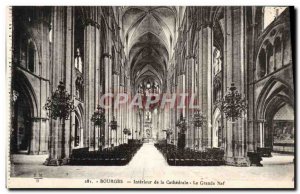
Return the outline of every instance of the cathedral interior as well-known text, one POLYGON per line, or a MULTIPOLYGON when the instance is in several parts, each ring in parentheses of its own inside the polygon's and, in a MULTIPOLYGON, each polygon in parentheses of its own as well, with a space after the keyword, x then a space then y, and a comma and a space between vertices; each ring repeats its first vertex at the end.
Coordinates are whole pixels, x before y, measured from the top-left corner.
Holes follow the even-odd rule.
POLYGON ((249 167, 258 163, 262 157, 274 157, 282 154, 294 157, 295 111, 294 68, 292 57, 292 43, 290 15, 291 7, 198 7, 194 6, 182 7, 171 6, 143 7, 136 6, 92 7, 87 6, 69 7, 17 7, 12 8, 12 69, 11 104, 10 152, 12 158, 24 155, 30 157, 45 155, 46 159, 40 162, 45 166, 66 166, 71 163, 74 155, 82 153, 123 152, 140 155, 147 145, 155 145, 161 154, 169 159, 169 153, 179 148, 181 155, 205 152, 210 149, 222 153, 221 160, 228 166, 249 167), (147 94, 155 96, 167 96, 166 104, 151 98, 147 106, 147 94), (182 94, 193 97, 184 100, 183 107, 179 100, 182 94), (191 108, 186 101, 193 103, 197 108, 191 108), (173 102, 170 96, 176 97, 173 102))

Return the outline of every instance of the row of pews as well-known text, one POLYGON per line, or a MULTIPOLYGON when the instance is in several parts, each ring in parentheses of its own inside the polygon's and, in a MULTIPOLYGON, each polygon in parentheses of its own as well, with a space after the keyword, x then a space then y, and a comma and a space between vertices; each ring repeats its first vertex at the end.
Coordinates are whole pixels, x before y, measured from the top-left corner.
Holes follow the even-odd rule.
POLYGON ((128 144, 124 144, 114 147, 110 148, 106 148, 102 150, 93 151, 89 151, 88 148, 86 148, 74 149, 72 152, 69 165, 91 165, 112 166, 118 166, 127 165, 142 145, 143 144, 139 142, 135 142, 135 143, 128 144))
POLYGON ((207 149, 204 151, 199 151, 186 148, 184 149, 178 149, 176 145, 170 144, 166 144, 159 143, 155 144, 155 146, 163 155, 169 165, 174 166, 216 166, 223 165, 225 164, 224 157, 224 151, 218 148, 211 148, 207 149))

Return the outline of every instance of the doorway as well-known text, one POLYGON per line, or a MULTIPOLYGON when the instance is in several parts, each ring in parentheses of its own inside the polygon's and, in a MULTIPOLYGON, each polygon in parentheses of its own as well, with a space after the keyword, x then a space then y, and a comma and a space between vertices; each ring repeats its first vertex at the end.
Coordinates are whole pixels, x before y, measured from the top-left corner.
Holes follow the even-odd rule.
POLYGON ((28 154, 30 151, 30 147, 32 132, 32 112, 29 100, 24 94, 23 92, 17 91, 15 89, 14 93, 17 94, 16 100, 13 104, 12 125, 12 141, 11 143, 12 153, 24 153, 28 154))

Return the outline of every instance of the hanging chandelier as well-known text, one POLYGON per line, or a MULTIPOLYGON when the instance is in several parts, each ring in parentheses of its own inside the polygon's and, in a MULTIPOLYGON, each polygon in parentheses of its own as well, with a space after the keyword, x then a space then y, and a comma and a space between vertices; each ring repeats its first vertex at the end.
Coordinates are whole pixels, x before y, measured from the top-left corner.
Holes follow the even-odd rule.
POLYGON ((70 114, 70 112, 74 111, 74 103, 70 94, 65 90, 65 86, 61 80, 56 90, 52 95, 51 99, 49 98, 48 98, 44 107, 48 112, 48 116, 50 116, 50 118, 55 119, 59 118, 60 119, 67 120, 70 114))
POLYGON ((182 113, 181 112, 179 120, 177 121, 176 125, 180 130, 181 128, 181 132, 185 132, 187 128, 187 123, 185 118, 184 118, 182 113))
POLYGON ((118 124, 117 126, 117 121, 115 120, 115 116, 113 116, 113 120, 111 121, 109 125, 110 125, 112 131, 113 130, 117 130, 118 124))
POLYGON ((247 106, 245 98, 242 98, 242 95, 238 92, 236 86, 235 88, 234 83, 232 83, 227 94, 224 97, 221 102, 221 109, 223 113, 224 113, 227 120, 231 119, 231 121, 234 121, 242 117, 242 113, 246 111, 247 110, 247 106))
POLYGON ((195 110, 193 117, 193 123, 195 127, 202 127, 205 121, 206 121, 206 117, 205 116, 201 111, 197 109, 198 110, 195 110))
POLYGON ((104 108, 101 108, 99 104, 97 107, 97 108, 93 114, 91 118, 91 120, 94 124, 96 126, 102 126, 106 121, 105 117, 105 113, 104 108))
POLYGON ((124 134, 126 135, 128 131, 128 129, 126 128, 124 128, 123 131, 124 134))
POLYGON ((126 128, 124 128, 123 131, 124 134, 130 136, 131 134, 131 130, 126 128))

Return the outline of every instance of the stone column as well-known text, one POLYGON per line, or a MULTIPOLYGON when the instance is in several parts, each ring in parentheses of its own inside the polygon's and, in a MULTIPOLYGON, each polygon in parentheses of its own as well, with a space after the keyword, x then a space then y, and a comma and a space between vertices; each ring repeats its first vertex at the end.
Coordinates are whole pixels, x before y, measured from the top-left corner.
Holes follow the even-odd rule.
MULTIPOLYGON (((95 89, 94 87, 95 93, 95 109, 96 109, 100 102, 101 92, 101 82, 100 84, 101 76, 101 54, 100 43, 101 39, 100 35, 101 33, 99 28, 95 28, 95 70, 95 89)), ((96 126, 95 129, 95 137, 94 135, 95 143, 95 149, 98 150, 100 149, 101 143, 100 139, 101 137, 101 126, 96 126)), ((97 9, 97 13, 98 17, 101 17, 100 10, 97 9)))
MULTIPOLYGON (((88 137, 88 141, 86 145, 87 146, 88 146, 90 150, 94 150, 95 148, 95 127, 93 123, 91 122, 91 118, 96 108, 95 100, 95 58, 96 60, 95 53, 95 32, 96 26, 92 25, 89 23, 87 23, 84 32, 84 43, 85 41, 84 48, 84 85, 85 95, 84 99, 85 117, 85 123, 86 137, 88 137)), ((92 18, 92 14, 90 13, 91 14, 91 18, 86 18, 94 20, 94 18, 92 18)), ((91 7, 90 12, 94 12, 94 11, 91 7)))
MULTIPOLYGON (((112 67, 111 44, 111 33, 109 29, 107 29, 106 32, 106 40, 103 39, 102 41, 106 41, 104 53, 103 53, 105 81, 105 94, 112 93, 112 67)), ((111 129, 109 125, 111 120, 112 120, 112 111, 111 107, 112 103, 110 98, 108 96, 105 101, 106 106, 110 105, 108 106, 110 107, 105 110, 105 116, 106 120, 105 127, 105 147, 110 147, 111 145, 111 129)), ((110 23, 110 17, 106 17, 105 20, 106 20, 106 24, 109 25, 110 23)), ((106 26, 106 28, 109 28, 109 26, 106 26)))
MULTIPOLYGON (((63 81, 66 85, 66 89, 69 93, 72 92, 71 87, 70 81, 71 77, 69 73, 71 62, 70 63, 71 58, 68 58, 73 54, 70 54, 72 46, 72 41, 68 41, 67 37, 68 38, 72 37, 72 8, 60 7, 54 7, 52 11, 53 37, 52 52, 52 63, 50 66, 50 71, 51 73, 50 78, 51 82, 50 88, 50 92, 54 92, 57 88, 59 81, 63 81), (71 29, 66 30, 66 26, 70 27, 71 29)), ((69 122, 65 128, 66 122, 62 119, 50 119, 50 151, 49 158, 46 160, 45 165, 61 165, 66 163, 69 156, 70 147, 69 142, 70 127, 69 122)))
POLYGON ((175 145, 178 145, 178 139, 179 135, 178 137, 179 130, 177 126, 176 127, 177 119, 179 118, 178 114, 180 114, 180 110, 178 110, 178 100, 177 100, 179 96, 179 77, 177 73, 178 70, 179 72, 178 66, 177 64, 177 69, 174 74, 175 78, 176 77, 175 79, 174 92, 176 96, 176 100, 175 107, 173 110, 172 120, 171 118, 172 122, 173 120, 173 124, 175 131, 175 145))
POLYGON ((186 104, 187 115, 186 117, 188 124, 188 131, 187 135, 188 141, 187 141, 189 149, 190 148, 194 148, 194 127, 192 122, 193 116, 193 109, 190 108, 190 104, 194 102, 192 102, 190 101, 194 91, 193 89, 193 85, 194 79, 193 81, 194 68, 193 70, 194 62, 194 57, 190 55, 190 56, 187 57, 187 86, 186 93, 188 93, 188 99, 189 99, 186 104))
MULTIPOLYGON (((72 79, 72 74, 74 66, 73 64, 74 54, 73 50, 74 46, 73 47, 74 37, 74 9, 71 7, 67 7, 66 10, 66 20, 67 20, 65 32, 66 33, 65 40, 65 53, 66 51, 65 58, 65 65, 64 76, 64 81, 66 88, 66 89, 70 94, 74 93, 72 85, 73 86, 75 82, 76 81, 72 79)), ((70 119, 65 121, 65 130, 63 135, 64 139, 63 138, 64 148, 64 152, 65 156, 64 157, 65 163, 67 163, 71 154, 71 133, 74 129, 72 125, 72 122, 75 118, 70 115, 69 118, 70 119)))
MULTIPOLYGON (((117 122, 118 126, 116 130, 117 131, 113 131, 113 138, 114 146, 120 145, 119 144, 118 139, 120 138, 122 133, 120 117, 119 106, 118 107, 114 107, 113 112, 113 117, 114 115, 117 122)), ((115 98, 119 93, 119 84, 120 86, 119 80, 119 76, 115 71, 113 75, 114 79, 113 87, 113 91, 115 98)), ((115 65, 118 66, 117 62, 115 65)), ((115 99, 113 102, 114 105, 115 101, 115 99)), ((115 60, 116 62, 116 59, 112 59, 115 60)))
POLYGON ((197 137, 197 130, 193 123, 194 115, 195 110, 194 107, 190 107, 193 106, 195 106, 197 102, 196 101, 197 98, 195 92, 195 81, 196 83, 195 76, 195 57, 193 56, 191 56, 192 75, 191 76, 192 83, 191 84, 191 93, 192 97, 190 101, 188 107, 189 105, 191 110, 191 120, 192 134, 192 148, 195 149, 196 149, 196 144, 198 144, 197 137))
MULTIPOLYGON (((104 63, 105 81, 105 94, 106 94, 110 93, 111 89, 110 84, 111 75, 110 77, 111 67, 111 56, 107 53, 105 53, 104 56, 104 63)), ((109 147, 110 145, 110 131, 109 122, 111 121, 111 117, 110 114, 111 110, 110 109, 106 109, 105 112, 106 123, 105 124, 105 147, 109 147)), ((106 98, 105 102, 107 106, 109 102, 108 103, 109 99, 107 98, 106 98)))
MULTIPOLYGON (((202 61, 203 61, 202 49, 203 35, 202 30, 201 28, 198 32, 199 41, 198 48, 198 53, 195 54, 198 55, 198 61, 199 61, 197 65, 198 73, 198 80, 197 97, 198 104, 199 106, 201 111, 203 111, 203 106, 202 102, 203 96, 203 85, 202 81, 204 72, 203 71, 202 61)), ((202 128, 198 127, 197 129, 198 133, 198 137, 197 135, 198 140, 198 144, 199 150, 202 150, 203 148, 203 142, 202 135, 203 137, 203 132, 202 128)))
MULTIPOLYGON (((62 64, 61 61, 62 56, 59 50, 63 50, 63 48, 61 48, 60 42, 63 42, 63 32, 62 34, 63 20, 62 20, 64 13, 64 8, 60 7, 54 7, 53 9, 52 16, 51 21, 52 19, 53 29, 53 38, 52 49, 53 47, 52 53, 53 51, 52 58, 53 56, 50 72, 51 75, 50 80, 51 78, 50 87, 50 93, 54 92, 55 91, 58 84, 62 77, 61 72, 61 67, 58 67, 62 64)), ((61 150, 58 150, 58 124, 59 120, 50 119, 50 154, 48 159, 46 160, 45 165, 60 165, 60 160, 62 159, 61 154, 61 150)))
POLYGON ((41 118, 41 125, 40 129, 41 131, 40 140, 41 144, 40 142, 39 154, 48 154, 48 149, 49 133, 49 121, 48 119, 44 117, 45 118, 41 118))
MULTIPOLYGON (((40 79, 40 99, 39 104, 40 102, 39 121, 39 128, 40 132, 39 139, 39 149, 38 154, 48 154, 49 132, 49 120, 47 117, 47 111, 43 108, 45 104, 47 99, 50 95, 49 93, 50 89, 49 87, 50 79, 50 62, 49 58, 51 58, 49 46, 50 48, 49 35, 49 29, 50 25, 45 22, 41 22, 40 25, 41 37, 42 43, 40 46, 41 53, 40 51, 41 57, 39 63, 39 75, 46 79, 40 79)), ((42 10, 42 17, 47 17, 44 15, 48 14, 42 10)))
POLYGON ((29 154, 39 154, 39 141, 38 141, 40 138, 40 119, 38 118, 32 118, 32 131, 30 143, 30 150, 29 154))
POLYGON ((246 60, 247 67, 247 71, 244 72, 248 74, 244 76, 248 78, 248 87, 246 92, 248 107, 247 111, 248 125, 248 133, 247 135, 248 139, 247 144, 248 150, 249 152, 253 152, 255 151, 257 147, 255 139, 256 137, 256 131, 255 131, 257 124, 255 121, 255 96, 254 98, 255 92, 254 93, 255 87, 255 85, 250 83, 254 82, 255 78, 255 68, 256 64, 255 55, 256 52, 255 47, 257 40, 258 35, 256 30, 257 26, 254 15, 256 14, 259 8, 255 7, 248 7, 244 8, 249 12, 253 12, 252 13, 251 15, 247 14, 246 15, 245 17, 249 17, 251 16, 251 18, 247 18, 246 21, 250 21, 246 27, 245 27, 247 30, 245 38, 245 42, 247 42, 247 47, 245 48, 250 47, 246 50, 247 58, 247 62, 246 60))
POLYGON ((200 149, 202 150, 208 147, 211 147, 211 139, 212 123, 211 125, 212 119, 212 57, 213 37, 213 33, 212 28, 210 24, 203 24, 199 32, 199 62, 198 66, 199 72, 199 87, 200 85, 199 92, 199 105, 203 113, 207 119, 207 123, 200 129, 201 137, 201 144, 200 149))
MULTIPOLYGON (((235 83, 238 91, 243 95, 245 94, 245 78, 244 71, 246 70, 244 62, 245 60, 245 45, 244 40, 245 36, 244 15, 244 7, 227 7, 225 10, 225 34, 227 35, 225 39, 225 51, 227 51, 224 55, 224 89, 226 94, 228 89, 231 85, 231 83, 235 83)), ((225 119, 226 141, 226 145, 225 158, 227 165, 245 166, 249 166, 249 161, 247 156, 246 145, 247 131, 246 120, 245 118, 241 118, 234 122, 225 119)))
MULTIPOLYGON (((118 120, 120 120, 119 129, 118 129, 120 133, 119 132, 120 145, 123 142, 122 137, 122 130, 124 127, 124 117, 125 113, 124 110, 126 109, 126 105, 124 104, 120 104, 118 110, 120 119, 118 120)), ((124 83, 122 82, 120 82, 120 93, 123 94, 124 92, 124 83)), ((121 80, 123 79, 121 78, 120 78, 121 80)), ((121 75, 122 77, 122 74, 121 75)))
POLYGON ((259 120, 258 123, 259 133, 258 135, 259 140, 258 142, 260 143, 258 144, 260 148, 265 147, 265 122, 263 120, 259 120))
MULTIPOLYGON (((186 97, 184 105, 185 107, 184 109, 186 121, 187 122, 186 139, 186 147, 190 148, 191 144, 191 133, 190 118, 190 111, 187 103, 190 96, 191 82, 191 70, 190 66, 189 55, 188 55, 185 60, 185 78, 184 83, 185 81, 185 86, 184 90, 183 90, 186 95, 185 97, 186 97)), ((191 41, 188 39, 187 39, 187 42, 191 41)), ((188 45, 187 43, 187 46, 187 47, 189 51, 188 45)))

